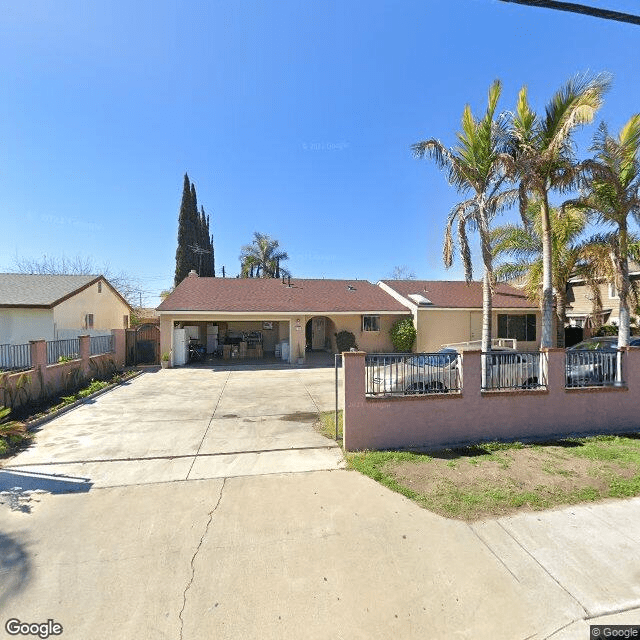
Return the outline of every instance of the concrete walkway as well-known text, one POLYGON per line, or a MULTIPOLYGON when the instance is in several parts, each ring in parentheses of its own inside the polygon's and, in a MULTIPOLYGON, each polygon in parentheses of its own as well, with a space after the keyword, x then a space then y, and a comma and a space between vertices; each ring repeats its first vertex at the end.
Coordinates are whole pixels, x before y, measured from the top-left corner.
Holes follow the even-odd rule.
POLYGON ((169 640, 232 639, 434 638, 587 640, 591 623, 640 624, 640 499, 579 506, 470 524, 438 517, 354 471, 340 470, 340 451, 320 445, 310 427, 311 407, 323 408, 333 401, 332 379, 320 371, 287 371, 285 376, 246 372, 245 385, 228 372, 182 370, 151 375, 43 427, 36 447, 20 455, 20 467, 0 470, 0 474, 30 473, 36 487, 41 468, 51 493, 9 492, 0 499, 0 623, 15 617, 24 622, 56 621, 64 627, 62 638, 165 639, 169 640), (259 458, 282 453, 292 441, 315 452, 313 459, 334 468, 296 472, 289 461, 286 473, 260 473, 259 458), (255 401, 267 389, 289 392, 294 387, 307 393, 292 394, 288 410, 255 401), (166 455, 174 446, 187 463, 180 474, 169 464, 184 460, 166 455), (189 400, 190 418, 179 420, 177 406, 189 400), (200 376, 211 376, 211 394, 203 393, 200 376), (217 459, 229 459, 227 476, 217 459), (119 460, 130 448, 135 460, 119 460), (164 388, 164 394, 154 395, 156 384, 164 388))

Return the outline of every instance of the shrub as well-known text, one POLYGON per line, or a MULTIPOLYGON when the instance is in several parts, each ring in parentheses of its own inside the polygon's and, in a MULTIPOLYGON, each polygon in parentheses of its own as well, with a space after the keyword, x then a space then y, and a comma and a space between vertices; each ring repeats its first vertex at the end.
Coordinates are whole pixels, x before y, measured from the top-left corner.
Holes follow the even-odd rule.
POLYGON ((354 333, 344 330, 335 334, 338 353, 341 353, 345 351, 350 351, 351 347, 352 348, 358 349, 355 338, 354 333))
POLYGON ((397 320, 393 325, 390 331, 391 340, 395 350, 398 352, 410 352, 416 338, 416 330, 411 318, 408 317, 397 320))
POLYGON ((613 336, 618 336, 618 327, 615 325, 602 325, 594 334, 594 337, 613 336))

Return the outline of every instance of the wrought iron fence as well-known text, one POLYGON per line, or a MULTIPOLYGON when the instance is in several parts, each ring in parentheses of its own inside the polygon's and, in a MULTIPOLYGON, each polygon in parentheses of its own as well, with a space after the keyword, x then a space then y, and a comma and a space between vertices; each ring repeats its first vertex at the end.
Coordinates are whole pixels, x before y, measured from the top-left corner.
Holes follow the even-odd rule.
POLYGON ((31 344, 16 345, 4 344, 0 346, 0 371, 4 370, 9 371, 26 370, 32 368, 31 353, 31 344))
POLYGON ((546 386, 546 366, 541 353, 535 352, 494 352, 482 353, 482 359, 486 374, 481 387, 485 390, 536 389, 546 386))
POLYGON ((47 362, 49 365, 68 360, 78 359, 80 350, 79 347, 79 339, 77 338, 64 340, 50 341, 46 341, 47 353, 47 362))
POLYGON ((461 359, 454 349, 446 352, 406 354, 373 354, 365 356, 365 393, 369 396, 400 396, 442 393, 461 390, 461 359))
POLYGON ((90 339, 90 354, 91 356, 109 353, 113 352, 113 335, 106 335, 102 336, 92 336, 90 339))
POLYGON ((623 352, 596 350, 567 350, 566 355, 566 388, 572 388, 591 387, 596 386, 623 385, 622 374, 622 364, 623 352))

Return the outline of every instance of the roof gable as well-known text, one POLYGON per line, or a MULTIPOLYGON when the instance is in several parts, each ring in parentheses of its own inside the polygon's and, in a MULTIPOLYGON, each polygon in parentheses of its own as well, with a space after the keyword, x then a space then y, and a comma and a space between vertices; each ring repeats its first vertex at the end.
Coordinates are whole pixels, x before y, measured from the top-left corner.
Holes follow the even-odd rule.
MULTIPOLYGON (((473 281, 468 284, 464 281, 433 281, 411 280, 383 280, 382 283, 407 300, 410 304, 416 304, 409 296, 416 295, 427 299, 431 304, 421 304, 418 308, 475 308, 482 309, 482 282, 473 281)), ((537 308, 536 304, 528 298, 524 292, 507 284, 497 284, 495 288, 492 303, 493 308, 537 308)))
POLYGON ((129 306, 119 292, 102 275, 65 275, 0 273, 0 307, 51 308, 99 281, 105 282, 123 302, 129 306))

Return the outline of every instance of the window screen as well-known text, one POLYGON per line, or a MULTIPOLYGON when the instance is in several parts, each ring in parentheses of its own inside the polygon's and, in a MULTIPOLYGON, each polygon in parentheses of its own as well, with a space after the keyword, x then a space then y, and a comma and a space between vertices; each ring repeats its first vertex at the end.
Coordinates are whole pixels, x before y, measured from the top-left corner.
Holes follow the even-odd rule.
POLYGON ((525 341, 532 342, 536 341, 536 314, 518 315, 498 314, 498 338, 514 339, 520 341, 525 341))

